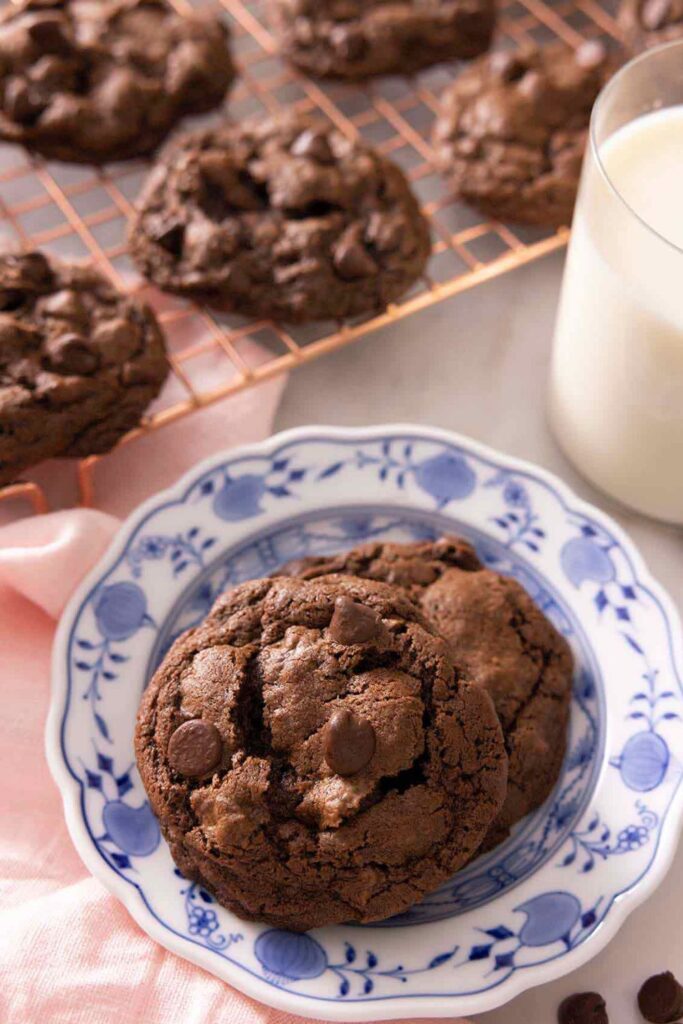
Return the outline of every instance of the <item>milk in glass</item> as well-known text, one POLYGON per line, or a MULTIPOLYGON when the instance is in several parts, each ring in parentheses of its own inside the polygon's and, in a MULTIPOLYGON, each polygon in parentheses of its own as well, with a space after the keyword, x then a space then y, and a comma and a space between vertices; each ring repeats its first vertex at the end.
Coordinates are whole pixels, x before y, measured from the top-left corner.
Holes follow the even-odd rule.
POLYGON ((683 109, 683 104, 643 114, 620 127, 599 146, 598 155, 587 156, 574 223, 556 329, 551 384, 551 416, 556 436, 573 462, 604 491, 644 513, 669 521, 683 522, 683 109))

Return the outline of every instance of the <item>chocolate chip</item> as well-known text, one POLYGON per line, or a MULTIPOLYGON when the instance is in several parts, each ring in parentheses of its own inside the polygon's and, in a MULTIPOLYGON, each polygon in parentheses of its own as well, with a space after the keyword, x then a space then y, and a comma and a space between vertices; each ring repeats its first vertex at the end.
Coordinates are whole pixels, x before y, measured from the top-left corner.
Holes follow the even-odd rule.
POLYGON ((638 1005, 641 1013, 645 1019, 653 1024, 671 1024, 683 1017, 683 988, 671 972, 667 971, 660 974, 652 976, 645 981, 638 994, 638 1005))
POLYGON ((140 338, 139 333, 131 322, 122 318, 115 318, 99 324, 93 333, 92 341, 100 350, 105 363, 121 363, 134 356, 140 344, 140 338))
POLYGON ((543 99, 547 92, 546 77, 536 70, 529 70, 524 75, 517 85, 518 91, 528 99, 534 103, 543 99))
POLYGON ((605 1001, 600 994, 591 992, 577 993, 566 998, 560 1005, 558 1012, 558 1024, 608 1024, 608 1018, 605 1001))
POLYGON ((72 52, 72 46, 65 34, 65 26, 63 20, 55 15, 46 14, 35 17, 27 27, 27 31, 32 41, 39 47, 42 52, 63 55, 72 52))
POLYGON ((350 238, 342 238, 334 250, 334 264, 339 276, 346 280, 355 280, 375 276, 378 272, 378 266, 360 241, 350 238))
POLYGON ((171 767, 176 771, 188 777, 198 777, 206 775, 219 764, 222 754, 222 738, 216 726, 201 719, 194 719, 181 724, 171 736, 168 747, 168 760, 171 767))
POLYGON ((575 52, 575 59, 578 65, 587 70, 595 69, 601 66, 605 61, 607 57, 607 52, 605 46, 600 42, 596 40, 593 40, 582 43, 575 52))
POLYGON ((87 313, 81 297, 71 289, 63 289, 40 301, 40 312, 44 315, 60 319, 72 320, 81 323, 87 321, 87 313))
POLYGON ((169 221, 154 228, 150 231, 150 235, 153 240, 170 254, 176 257, 180 256, 183 248, 184 234, 184 225, 178 221, 169 221))
POLYGON ((641 12, 641 20, 644 27, 651 31, 655 31, 663 27, 669 18, 671 11, 671 0, 646 0, 641 12))
POLYGON ((290 151, 294 156, 307 157, 324 164, 334 162, 334 156, 325 133, 308 128, 295 139, 291 147, 290 151))
POLYGON ((64 90, 70 90, 75 87, 77 76, 75 64, 56 55, 46 55, 36 62, 30 70, 31 81, 48 89, 56 89, 60 87, 64 90))
POLYGON ((5 86, 2 104, 4 111, 13 121, 23 124, 28 124, 36 119, 44 106, 37 98, 26 81, 20 77, 16 76, 8 79, 5 86))
POLYGON ((376 745, 375 732, 370 722, 365 719, 358 718, 349 710, 343 709, 335 712, 325 727, 324 744, 324 755, 326 763, 334 773, 343 776, 349 776, 357 773, 369 764, 374 754, 376 745))
POLYGON ((406 235, 406 225, 400 219, 376 212, 371 215, 366 232, 366 239, 380 252, 392 252, 400 248, 402 242, 406 235))
POLYGON ((526 64, 514 53, 510 51, 498 51, 491 55, 489 65, 491 72, 505 82, 512 82, 521 78, 527 69, 526 64))
POLYGON ((359 644, 368 642, 379 635, 382 629, 381 618, 375 610, 354 601, 349 597, 342 595, 336 599, 335 606, 329 628, 330 636, 335 642, 345 645, 359 644))
POLYGON ((331 31, 329 37, 332 46, 345 60, 354 61, 360 59, 366 51, 366 40, 360 32, 351 27, 340 25, 334 27, 331 31))
POLYGON ((86 375, 96 371, 99 361, 97 355, 89 346, 83 337, 73 332, 69 332, 50 339, 44 347, 51 367, 62 373, 73 375, 86 375))

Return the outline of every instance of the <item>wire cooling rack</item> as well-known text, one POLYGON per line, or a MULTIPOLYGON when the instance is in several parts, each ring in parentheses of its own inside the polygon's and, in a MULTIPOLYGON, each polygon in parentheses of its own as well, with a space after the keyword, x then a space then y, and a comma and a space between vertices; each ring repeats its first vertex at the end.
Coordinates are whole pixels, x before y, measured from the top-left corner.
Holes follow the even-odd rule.
MULTIPOLYGON (((45 249, 56 255, 95 263, 119 286, 140 295, 154 306, 167 334, 173 375, 141 425, 120 443, 127 443, 214 402, 366 337, 382 327, 564 246, 568 232, 516 228, 482 218, 477 212, 453 200, 437 170, 429 140, 442 89, 458 74, 458 64, 437 66, 411 78, 387 77, 359 86, 309 80, 277 57, 277 41, 269 30, 264 0, 220 0, 220 6, 231 29, 240 77, 229 98, 227 111, 231 119, 293 107, 302 113, 325 115, 349 136, 359 136, 403 167, 432 227, 433 250, 426 274, 409 292, 380 315, 341 323, 322 323, 291 329, 268 321, 246 322, 163 295, 140 279, 126 253, 126 224, 149 163, 141 161, 113 164, 101 170, 41 160, 14 146, 0 145, 0 238, 45 249)), ((620 39, 614 15, 616 0, 500 0, 497 47, 510 47, 532 42, 544 44, 559 38, 574 46, 589 38, 620 39)), ((0 490, 0 502, 22 502, 38 513, 50 507, 45 490, 27 474, 26 479, 0 490)), ((74 468, 79 502, 84 505, 97 504, 96 475, 102 456, 81 460, 74 468)), ((181 13, 203 5, 204 0, 172 0, 181 13)))

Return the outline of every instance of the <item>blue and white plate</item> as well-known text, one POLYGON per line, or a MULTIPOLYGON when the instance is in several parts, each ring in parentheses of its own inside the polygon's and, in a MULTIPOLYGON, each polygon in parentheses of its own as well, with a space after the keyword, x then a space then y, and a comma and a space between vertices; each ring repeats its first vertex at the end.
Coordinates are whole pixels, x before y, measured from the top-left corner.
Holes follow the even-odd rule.
POLYGON ((661 882, 674 853, 682 817, 683 677, 680 627, 675 610, 619 527, 545 472, 450 434, 421 427, 400 426, 361 430, 311 428, 277 436, 260 445, 212 458, 139 509, 124 525, 106 556, 78 590, 63 616, 55 646, 53 701, 47 729, 48 759, 63 796, 72 839, 87 866, 122 900, 138 923, 159 942, 265 1003, 305 1016, 348 1021, 478 1013, 500 1005, 521 991, 572 970, 596 954, 617 931, 626 915, 661 882), (568 754, 555 791, 544 807, 523 821, 504 845, 473 863, 414 909, 381 925, 333 927, 301 936, 241 921, 177 872, 149 808, 134 764, 132 739, 137 705, 148 678, 177 634, 204 618, 216 596, 226 587, 271 572, 288 559, 343 550, 369 538, 408 540, 435 536, 453 530, 471 539, 487 565, 517 578, 569 639, 577 661, 568 754))

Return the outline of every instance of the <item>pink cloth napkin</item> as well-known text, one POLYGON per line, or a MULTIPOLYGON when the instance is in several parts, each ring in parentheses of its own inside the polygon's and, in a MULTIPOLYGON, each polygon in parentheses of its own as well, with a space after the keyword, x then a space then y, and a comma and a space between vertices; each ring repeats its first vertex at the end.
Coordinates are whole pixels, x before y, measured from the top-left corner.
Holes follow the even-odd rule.
MULTIPOLYGON (((21 520, 0 530, 0 702, 3 729, 0 744, 0 776, 4 781, 0 827, 0 1022, 8 1024, 222 1024, 294 1024, 294 1017, 263 1007, 155 944, 131 919, 121 904, 88 874, 72 846, 62 815, 61 799, 49 773, 43 751, 43 731, 49 696, 50 656, 55 622, 77 582, 103 553, 120 521, 103 511, 76 510, 21 520)), ((254 391, 250 401, 227 403, 207 412, 208 424, 185 423, 185 430, 166 431, 148 440, 145 455, 134 444, 102 466, 104 507, 120 513, 169 482, 199 456, 239 440, 255 440, 269 431, 279 384, 254 391)))

